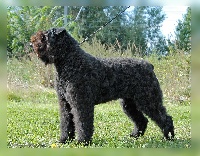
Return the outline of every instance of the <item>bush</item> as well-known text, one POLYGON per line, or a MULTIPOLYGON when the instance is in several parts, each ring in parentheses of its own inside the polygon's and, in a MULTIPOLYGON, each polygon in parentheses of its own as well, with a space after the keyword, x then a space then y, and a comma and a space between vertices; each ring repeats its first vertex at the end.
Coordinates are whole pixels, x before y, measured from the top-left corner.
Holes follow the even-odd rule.
POLYGON ((153 55, 148 58, 147 59, 154 65, 154 69, 162 88, 164 93, 164 98, 170 103, 182 103, 180 104, 188 103, 189 100, 190 102, 191 92, 191 55, 189 54, 184 54, 183 51, 178 51, 178 52, 168 56, 160 58, 157 56, 153 55))

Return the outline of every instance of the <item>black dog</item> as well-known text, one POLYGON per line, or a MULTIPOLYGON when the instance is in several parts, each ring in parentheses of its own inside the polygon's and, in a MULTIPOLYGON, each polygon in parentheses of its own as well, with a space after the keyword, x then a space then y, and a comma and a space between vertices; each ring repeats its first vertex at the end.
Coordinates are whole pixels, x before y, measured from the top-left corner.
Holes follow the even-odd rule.
POLYGON ((61 132, 60 142, 64 143, 68 140, 75 139, 75 130, 77 133, 79 142, 89 143, 92 139, 93 131, 94 106, 111 100, 121 99, 121 104, 124 111, 134 123, 135 127, 131 135, 131 136, 136 137, 143 135, 146 129, 148 121, 143 113, 150 117, 161 129, 166 139, 173 139, 174 135, 174 129, 172 117, 168 115, 162 101, 163 98, 159 83, 153 70, 153 65, 146 61, 132 58, 108 59, 104 59, 96 58, 87 53, 80 48, 78 42, 68 34, 66 30, 61 28, 59 29, 54 28, 47 31, 40 31, 31 37, 32 46, 38 57, 46 64, 54 64, 57 72, 56 87, 60 106, 61 132))

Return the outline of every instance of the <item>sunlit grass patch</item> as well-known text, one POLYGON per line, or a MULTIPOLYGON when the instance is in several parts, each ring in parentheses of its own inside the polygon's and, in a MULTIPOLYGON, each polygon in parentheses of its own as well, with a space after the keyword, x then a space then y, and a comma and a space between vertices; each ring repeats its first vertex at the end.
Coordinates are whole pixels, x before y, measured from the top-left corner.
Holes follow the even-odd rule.
MULTIPOLYGON (((119 101, 113 101, 105 104, 99 105, 95 107, 95 114, 94 127, 95 127, 92 144, 88 148, 104 147, 105 148, 187 148, 191 147, 191 123, 190 106, 167 106, 169 114, 173 116, 175 129, 176 137, 174 141, 168 141, 164 140, 161 132, 157 125, 149 119, 149 123, 145 135, 137 140, 129 136, 133 128, 133 124, 123 112, 120 105, 119 106, 119 101)), ((54 100, 50 100, 45 103, 24 102, 24 101, 19 104, 19 102, 13 101, 8 102, 7 113, 7 146, 10 148, 22 148, 26 147, 35 148, 76 148, 85 147, 82 145, 77 145, 76 141, 73 141, 66 144, 58 144, 59 134, 59 114, 58 105, 54 103, 54 100)), ((43 94, 40 94, 42 99, 43 94)))

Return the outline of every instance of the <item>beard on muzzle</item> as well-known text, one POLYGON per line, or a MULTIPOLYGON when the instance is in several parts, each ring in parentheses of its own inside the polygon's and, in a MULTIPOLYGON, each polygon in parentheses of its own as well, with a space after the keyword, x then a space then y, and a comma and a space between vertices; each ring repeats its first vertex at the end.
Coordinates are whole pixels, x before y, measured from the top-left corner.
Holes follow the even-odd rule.
POLYGON ((54 57, 53 56, 49 56, 43 55, 39 58, 45 63, 45 65, 54 63, 54 57))
POLYGON ((43 55, 39 57, 45 64, 46 65, 50 63, 50 61, 48 57, 44 55, 43 55))

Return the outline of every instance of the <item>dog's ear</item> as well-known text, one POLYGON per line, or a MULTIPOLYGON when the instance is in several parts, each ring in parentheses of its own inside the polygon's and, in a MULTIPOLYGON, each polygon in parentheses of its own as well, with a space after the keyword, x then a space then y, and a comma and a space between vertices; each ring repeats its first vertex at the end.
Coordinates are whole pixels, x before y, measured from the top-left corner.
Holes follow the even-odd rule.
POLYGON ((56 34, 59 35, 66 33, 66 30, 63 28, 59 28, 58 30, 57 28, 56 34))
POLYGON ((54 38, 58 36, 62 35, 66 33, 66 30, 63 28, 53 28, 48 31, 48 36, 52 38, 54 38))

